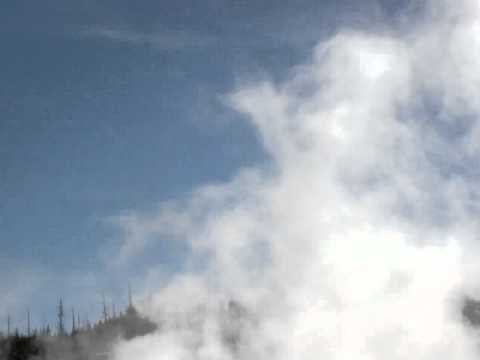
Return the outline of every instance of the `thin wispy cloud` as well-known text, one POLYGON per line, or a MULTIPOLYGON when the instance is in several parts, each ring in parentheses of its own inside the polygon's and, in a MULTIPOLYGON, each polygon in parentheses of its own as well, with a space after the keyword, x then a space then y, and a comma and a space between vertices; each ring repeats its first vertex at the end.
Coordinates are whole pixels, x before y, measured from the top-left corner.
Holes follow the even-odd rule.
POLYGON ((84 38, 97 38, 109 41, 134 45, 144 45, 151 46, 160 50, 176 50, 192 48, 201 48, 214 45, 216 40, 214 36, 202 35, 187 31, 165 30, 154 32, 142 32, 134 30, 116 27, 103 27, 99 26, 82 30, 79 35, 84 38))

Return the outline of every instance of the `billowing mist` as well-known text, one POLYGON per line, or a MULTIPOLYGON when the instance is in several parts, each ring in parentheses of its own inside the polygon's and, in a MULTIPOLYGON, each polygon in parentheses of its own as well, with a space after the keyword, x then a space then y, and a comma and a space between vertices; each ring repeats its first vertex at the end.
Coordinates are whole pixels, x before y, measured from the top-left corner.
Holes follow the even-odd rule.
POLYGON ((264 80, 241 82, 225 100, 254 127, 270 159, 269 163, 241 170, 229 183, 207 185, 195 190, 187 201, 167 204, 157 214, 132 214, 123 219, 126 228, 134 225, 142 236, 124 237, 124 250, 143 248, 149 239, 165 236, 187 243, 194 254, 191 263, 202 263, 202 270, 178 274, 165 286, 159 288, 141 310, 159 325, 155 333, 118 343, 112 356, 116 360, 188 360, 199 359, 220 360, 249 359, 265 360, 352 359, 363 360, 392 359, 477 359, 478 333, 461 318, 461 302, 464 296, 478 296, 478 172, 476 168, 480 145, 480 4, 474 0, 445 1, 427 3, 425 13, 398 30, 361 31, 340 31, 317 45, 303 64, 293 67, 280 83, 264 80))

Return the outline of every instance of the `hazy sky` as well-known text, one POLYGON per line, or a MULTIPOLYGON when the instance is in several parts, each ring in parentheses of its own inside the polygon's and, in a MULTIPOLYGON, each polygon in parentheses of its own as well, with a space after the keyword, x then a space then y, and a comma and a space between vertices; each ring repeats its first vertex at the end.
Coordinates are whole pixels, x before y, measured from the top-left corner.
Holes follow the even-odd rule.
POLYGON ((72 1, 48 0, 39 2, 5 1, 0 12, 0 233, 0 320, 12 312, 16 326, 23 327, 22 315, 30 305, 37 325, 54 318, 56 299, 64 297, 68 306, 75 305, 95 318, 100 310, 99 294, 103 291, 124 303, 128 280, 143 291, 145 279, 164 279, 184 266, 186 249, 166 238, 156 242, 147 254, 132 262, 117 261, 119 231, 111 221, 130 211, 149 211, 165 201, 183 199, 199 184, 229 180, 240 168, 264 162, 268 157, 259 144, 256 130, 224 104, 225 95, 242 82, 269 77, 273 82, 282 80, 286 69, 305 60, 316 43, 342 28, 369 29, 374 24, 402 28, 402 12, 408 8, 410 1, 225 1, 219 0, 197 1, 72 1), (148 272, 152 264, 163 264, 161 274, 148 272))

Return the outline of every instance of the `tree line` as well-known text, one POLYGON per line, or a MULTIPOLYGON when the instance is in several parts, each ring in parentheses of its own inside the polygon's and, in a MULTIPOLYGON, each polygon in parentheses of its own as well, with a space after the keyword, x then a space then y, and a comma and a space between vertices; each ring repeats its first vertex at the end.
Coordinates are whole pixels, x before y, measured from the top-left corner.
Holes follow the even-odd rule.
POLYGON ((0 334, 0 360, 26 360, 30 359, 49 360, 99 360, 107 358, 112 345, 118 338, 130 339, 137 336, 142 336, 157 330, 157 325, 139 313, 132 303, 132 296, 129 288, 129 302, 126 308, 117 313, 114 304, 109 308, 103 295, 101 318, 92 323, 88 318, 81 319, 79 313, 72 308, 68 315, 61 298, 57 305, 57 321, 53 329, 50 325, 45 325, 39 328, 31 328, 30 319, 30 311, 27 309, 27 325, 25 331, 21 333, 18 329, 12 330, 12 324, 11 317, 7 315, 6 334, 0 334), (69 314, 71 318, 71 328, 67 329, 66 319, 69 314))

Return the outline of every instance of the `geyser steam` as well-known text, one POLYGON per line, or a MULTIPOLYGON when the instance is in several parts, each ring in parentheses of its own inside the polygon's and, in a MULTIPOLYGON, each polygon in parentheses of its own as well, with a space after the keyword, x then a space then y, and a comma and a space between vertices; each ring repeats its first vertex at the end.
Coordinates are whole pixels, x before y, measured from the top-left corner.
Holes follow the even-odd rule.
POLYGON ((476 359, 474 331, 462 322, 459 300, 464 294, 475 295, 478 253, 475 244, 477 232, 477 177, 471 166, 479 155, 480 75, 480 9, 477 1, 436 2, 429 5, 424 21, 406 34, 385 35, 344 31, 317 46, 310 61, 292 70, 289 79, 280 85, 264 82, 243 85, 228 98, 235 109, 247 115, 272 159, 269 166, 241 170, 231 183, 201 187, 186 203, 170 204, 153 216, 133 215, 121 220, 127 231, 135 226, 137 236, 125 238, 124 253, 154 234, 167 235, 189 243, 196 256, 208 259, 204 271, 179 275, 154 295, 152 305, 143 309, 160 324, 159 332, 116 346, 115 360, 180 360, 203 359, 215 360, 402 359, 476 359))

